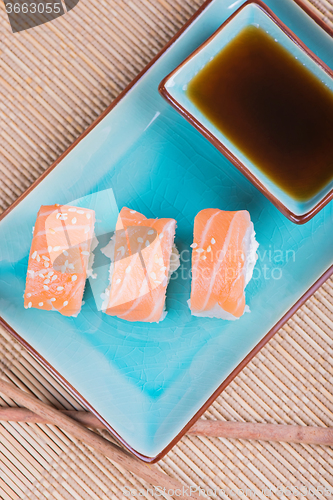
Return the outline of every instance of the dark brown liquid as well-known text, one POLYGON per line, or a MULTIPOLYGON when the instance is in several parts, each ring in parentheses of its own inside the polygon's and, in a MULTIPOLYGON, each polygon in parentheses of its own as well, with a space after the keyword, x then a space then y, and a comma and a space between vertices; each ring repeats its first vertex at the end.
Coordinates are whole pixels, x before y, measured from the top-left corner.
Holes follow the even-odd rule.
POLYGON ((250 160, 274 182, 296 200, 303 201, 310 199, 333 179, 333 93, 320 80, 261 29, 251 26, 246 28, 204 67, 189 83, 187 91, 188 97, 213 124, 250 160))

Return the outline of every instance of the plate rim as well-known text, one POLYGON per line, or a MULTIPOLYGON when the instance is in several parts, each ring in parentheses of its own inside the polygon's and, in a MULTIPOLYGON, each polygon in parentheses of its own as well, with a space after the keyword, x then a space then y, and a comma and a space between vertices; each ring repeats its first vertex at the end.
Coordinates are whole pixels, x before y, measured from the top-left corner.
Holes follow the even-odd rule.
MULTIPOLYGON (((150 464, 156 463, 164 457, 175 445, 238 374, 275 334, 333 273, 333 264, 323 273, 288 311, 256 345, 220 385, 190 420, 165 448, 154 457, 149 457, 140 453, 130 446, 75 388, 42 356, 0 316, 0 325, 10 334, 47 370, 53 375, 60 384, 86 408, 94 414, 118 442, 141 461, 150 464)), ((77 145, 120 102, 133 87, 196 19, 214 0, 205 0, 201 7, 196 11, 168 42, 138 74, 114 100, 67 149, 46 169, 40 177, 33 182, 31 186, 16 199, 0 216, 0 222, 29 194, 40 184, 44 179, 77 145)), ((292 0, 312 19, 333 38, 333 29, 308 6, 305 0, 292 0)))

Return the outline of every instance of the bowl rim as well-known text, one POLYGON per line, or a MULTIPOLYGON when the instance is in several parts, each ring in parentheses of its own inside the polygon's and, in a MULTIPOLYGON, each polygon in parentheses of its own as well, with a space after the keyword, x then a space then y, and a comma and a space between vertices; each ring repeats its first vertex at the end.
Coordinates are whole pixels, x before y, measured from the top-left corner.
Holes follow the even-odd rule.
POLYGON ((313 52, 304 43, 287 25, 283 23, 275 13, 261 0, 247 0, 205 41, 179 64, 176 68, 163 78, 158 87, 158 90, 162 97, 170 104, 192 125, 218 149, 249 181, 270 201, 277 207, 279 211, 295 224, 303 224, 307 222, 322 210, 333 198, 333 188, 320 199, 317 204, 304 214, 296 214, 290 209, 266 187, 252 171, 228 149, 228 147, 215 136, 211 131, 206 128, 200 120, 193 116, 189 110, 183 106, 179 102, 166 88, 167 82, 205 47, 210 44, 217 35, 245 8, 249 5, 255 5, 261 9, 290 39, 333 79, 333 70, 327 65, 313 52))

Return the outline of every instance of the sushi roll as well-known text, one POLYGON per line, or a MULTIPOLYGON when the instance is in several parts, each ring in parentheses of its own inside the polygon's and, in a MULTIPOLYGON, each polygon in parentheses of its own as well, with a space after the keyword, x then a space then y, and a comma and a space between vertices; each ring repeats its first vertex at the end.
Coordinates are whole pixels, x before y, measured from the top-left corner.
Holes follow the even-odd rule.
POLYGON ((192 273, 191 296, 188 302, 192 315, 196 316, 234 320, 239 319, 244 312, 250 312, 245 300, 245 288, 252 277, 254 268, 257 258, 256 252, 258 247, 255 237, 255 231, 248 212, 244 210, 233 212, 224 211, 217 209, 204 209, 197 214, 194 223, 194 241, 192 245, 192 273))
POLYGON ((166 291, 171 272, 179 267, 179 255, 174 245, 176 221, 170 218, 156 219, 148 219, 140 213, 125 207, 121 211, 118 218, 115 233, 108 246, 103 252, 111 258, 110 275, 110 283, 105 293, 105 298, 102 309, 106 314, 118 317, 128 321, 153 322, 161 322, 166 316, 165 305, 166 291))
POLYGON ((28 265, 24 298, 24 307, 58 311, 65 316, 76 316, 81 310, 82 300, 86 279, 89 274, 92 261, 91 254, 94 237, 95 212, 88 209, 70 206, 51 205, 41 207, 38 213, 34 230, 28 265))

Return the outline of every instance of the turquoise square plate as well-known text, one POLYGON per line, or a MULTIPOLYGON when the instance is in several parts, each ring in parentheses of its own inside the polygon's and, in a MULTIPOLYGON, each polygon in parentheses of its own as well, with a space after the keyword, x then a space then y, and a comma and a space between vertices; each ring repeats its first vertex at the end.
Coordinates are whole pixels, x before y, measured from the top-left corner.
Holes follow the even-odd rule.
POLYGON ((319 211, 333 196, 333 180, 307 201, 298 201, 283 190, 258 168, 247 156, 200 111, 188 96, 187 91, 188 84, 199 72, 203 68, 246 27, 251 26, 262 29, 268 34, 333 92, 333 73, 312 55, 307 48, 302 46, 300 40, 295 38, 273 13, 259 0, 248 0, 211 38, 200 47, 185 61, 160 83, 159 89, 161 94, 194 126, 210 140, 217 148, 226 153, 236 166, 241 171, 292 221, 296 223, 305 223, 319 211))
MULTIPOLYGON (((307 224, 299 227, 288 220, 218 151, 158 94, 158 83, 208 37, 242 4, 243 0, 213 0, 206 4, 126 91, 48 171, 44 176, 3 215, 0 224, 0 312, 3 324, 77 397, 106 424, 113 434, 130 450, 146 462, 156 461, 167 451, 251 358, 314 290, 333 272, 333 203, 329 204, 307 224), (84 298, 85 303, 78 318, 66 318, 57 313, 23 308, 23 297, 32 229, 39 207, 44 204, 67 204, 79 199, 82 206, 95 208, 98 220, 96 227, 99 236, 113 229, 116 217, 116 207, 128 206, 150 217, 174 217, 177 221, 176 243, 183 256, 180 269, 169 285, 167 299, 168 316, 159 324, 130 323, 104 314, 96 307, 93 290, 88 283, 84 298), (247 301, 252 312, 233 322, 214 319, 191 317, 187 304, 190 291, 190 248, 194 217, 198 211, 208 207, 230 210, 248 209, 251 215, 260 245, 254 276, 246 291, 247 301)), ((267 0, 267 5, 329 66, 333 69, 333 39, 292 0, 267 0)))

